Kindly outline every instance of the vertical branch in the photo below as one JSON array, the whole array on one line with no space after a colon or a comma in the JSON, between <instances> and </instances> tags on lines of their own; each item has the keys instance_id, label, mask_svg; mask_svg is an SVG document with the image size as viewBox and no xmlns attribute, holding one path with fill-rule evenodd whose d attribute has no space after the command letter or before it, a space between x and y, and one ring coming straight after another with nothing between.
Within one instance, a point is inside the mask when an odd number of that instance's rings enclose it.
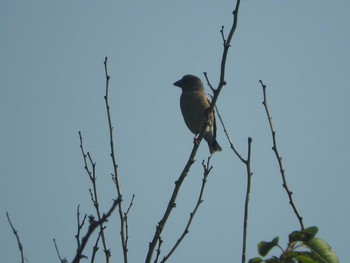
<instances>
[{"instance_id":1,"label":"vertical branch","mask_svg":"<svg viewBox=\"0 0 350 263\"><path fill-rule=\"evenodd\" d=\"M251 179L252 175L250 161L251 163L251 148L252 138L248 137L248 153L247 160L244 162L246 166L247 172L247 184L246 195L244 213L244 219L243 234L243 238L242 257L242 263L245 263L246 257L246 253L247 233L248 219L249 205L250 195L251 183Z\"/></svg>"},{"instance_id":2,"label":"vertical branch","mask_svg":"<svg viewBox=\"0 0 350 263\"><path fill-rule=\"evenodd\" d=\"M85 214L83 219L80 224L80 205L78 205L77 210L77 229L78 227L77 233L75 237L77 241L77 250L80 246L80 233L87 217L87 215Z\"/></svg>"},{"instance_id":3,"label":"vertical branch","mask_svg":"<svg viewBox=\"0 0 350 263\"><path fill-rule=\"evenodd\" d=\"M282 158L279 153L277 146L276 137L276 133L273 127L272 120L272 119L270 115L267 102L266 91L266 86L261 80L259 81L263 89L263 103L269 123L270 128L272 135L273 145L272 149L274 152L276 156L280 170L280 171L282 178L283 184L283 188L285 189L289 199L289 203L291 206L300 224L302 230L304 229L303 220L303 219L300 215L294 203L292 195L294 193L288 189L290 188L288 187L286 178L285 173L282 162Z\"/></svg>"},{"instance_id":4,"label":"vertical branch","mask_svg":"<svg viewBox=\"0 0 350 263\"><path fill-rule=\"evenodd\" d=\"M131 208L133 204L135 196L135 194L133 194L129 206L127 210L124 214L123 220L125 221L125 247L127 248L129 236L128 237L129 232L128 229L129 231L128 222L128 215Z\"/></svg>"},{"instance_id":5,"label":"vertical branch","mask_svg":"<svg viewBox=\"0 0 350 263\"><path fill-rule=\"evenodd\" d=\"M231 45L231 41L238 24L238 13L240 4L240 0L237 0L235 8L233 12L232 11L233 16L233 20L231 28L228 36L226 40L224 34L224 25L220 31L222 36L223 41L223 45L224 47L221 61L220 76L220 80L217 89L213 90L214 91L214 95L213 99L211 103L211 107L209 108L208 112L211 112L213 109L217 100L219 94L224 85L226 85L225 77L226 67L226 62L229 49Z\"/></svg>"},{"instance_id":6,"label":"vertical branch","mask_svg":"<svg viewBox=\"0 0 350 263\"><path fill-rule=\"evenodd\" d=\"M6 214L8 221L15 236L18 244L19 249L21 256L21 263L24 263L24 255L23 246L21 242L18 234L18 230L15 229L10 219L9 214L7 211Z\"/></svg>"},{"instance_id":7,"label":"vertical branch","mask_svg":"<svg viewBox=\"0 0 350 263\"><path fill-rule=\"evenodd\" d=\"M96 262L94 261L98 250L99 249L98 244L101 237L101 233L103 232L99 231L98 237L96 238L95 245L94 244L91 258L91 262L90 260L91 263Z\"/></svg>"},{"instance_id":8,"label":"vertical branch","mask_svg":"<svg viewBox=\"0 0 350 263\"><path fill-rule=\"evenodd\" d=\"M105 91L105 96L104 96L107 114L108 122L109 133L110 143L110 149L111 153L110 153L113 165L114 175L116 183L117 191L119 197L121 197L122 196L120 187L118 171L118 166L116 160L114 148L113 129L112 123L111 120L110 108L108 99L109 93L109 83L110 77L108 73L107 64L107 57L105 57L104 64L106 80Z\"/></svg>"},{"instance_id":9,"label":"vertical branch","mask_svg":"<svg viewBox=\"0 0 350 263\"><path fill-rule=\"evenodd\" d=\"M96 181L97 177L96 176L96 163L93 161L91 156L89 152L85 153L81 132L79 132L80 144L80 146L84 161L84 167L91 181L93 186L93 190L89 189L91 197L91 199L95 208L98 218L98 220L101 220L101 214L99 206L97 190ZM102 242L106 259L106 263L109 263L110 255L111 257L110 251L107 247L106 241L104 233L104 227L103 222L99 225L100 229ZM92 172L90 169L88 165L88 159L92 168Z\"/></svg>"},{"instance_id":10,"label":"vertical branch","mask_svg":"<svg viewBox=\"0 0 350 263\"><path fill-rule=\"evenodd\" d=\"M113 128L111 120L110 108L108 99L109 93L109 84L110 76L108 75L107 62L107 57L105 57L104 64L106 80L105 96L104 96L107 114L109 131L110 145L110 151L111 151L110 155L112 160L113 168L113 180L115 184L117 191L118 197L121 201L118 206L118 210L120 219L120 235L123 251L124 263L128 263L128 258L127 251L128 253L126 233L125 227L126 229L125 219L121 204L122 202L122 196L120 184L119 180L118 167L116 160L114 146L113 132Z\"/></svg>"},{"instance_id":11,"label":"vertical branch","mask_svg":"<svg viewBox=\"0 0 350 263\"><path fill-rule=\"evenodd\" d=\"M156 251L156 257L154 261L154 263L157 263L158 261L158 259L161 253L161 246L163 242L163 241L159 235L158 245Z\"/></svg>"},{"instance_id":12,"label":"vertical branch","mask_svg":"<svg viewBox=\"0 0 350 263\"><path fill-rule=\"evenodd\" d=\"M250 198L251 184L251 178L253 174L251 170L251 150L252 138L248 137L248 150L247 159L244 159L235 148L223 121L220 113L217 106L215 106L215 108L221 124L223 126L224 132L231 147L231 148L236 155L240 160L241 162L245 164L247 173L247 185L245 201L244 210L243 231L243 235L242 256L242 263L246 262L246 254L247 232L248 223L249 205Z\"/></svg>"}]
</instances>

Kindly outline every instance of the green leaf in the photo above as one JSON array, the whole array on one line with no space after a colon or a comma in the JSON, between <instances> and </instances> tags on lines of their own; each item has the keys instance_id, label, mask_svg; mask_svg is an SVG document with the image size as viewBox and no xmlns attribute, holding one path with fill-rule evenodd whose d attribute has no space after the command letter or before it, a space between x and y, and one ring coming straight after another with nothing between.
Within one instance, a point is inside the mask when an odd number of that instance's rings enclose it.
<instances>
[{"instance_id":1,"label":"green leaf","mask_svg":"<svg viewBox=\"0 0 350 263\"><path fill-rule=\"evenodd\" d=\"M251 259L247 262L250 263L258 263L263 262L263 259L259 257L256 257Z\"/></svg>"},{"instance_id":2,"label":"green leaf","mask_svg":"<svg viewBox=\"0 0 350 263\"><path fill-rule=\"evenodd\" d=\"M314 238L318 231L318 229L316 226L312 226L301 231L293 231L289 236L289 241L292 242L300 241L301 242L308 242Z\"/></svg>"},{"instance_id":3,"label":"green leaf","mask_svg":"<svg viewBox=\"0 0 350 263\"><path fill-rule=\"evenodd\" d=\"M327 242L319 238L313 238L312 240L304 244L308 247L309 247L313 254L314 253L321 261L319 262L330 263L339 263L339 260L337 256L330 246Z\"/></svg>"},{"instance_id":4,"label":"green leaf","mask_svg":"<svg viewBox=\"0 0 350 263\"><path fill-rule=\"evenodd\" d=\"M299 255L296 257L294 258L298 260L298 263L318 263L318 261L316 261L308 256L306 255Z\"/></svg>"},{"instance_id":5,"label":"green leaf","mask_svg":"<svg viewBox=\"0 0 350 263\"><path fill-rule=\"evenodd\" d=\"M279 237L275 237L271 242L261 241L258 245L258 251L261 256L266 256L272 248L278 245L278 243Z\"/></svg>"},{"instance_id":6,"label":"green leaf","mask_svg":"<svg viewBox=\"0 0 350 263\"><path fill-rule=\"evenodd\" d=\"M291 251L287 253L283 253L280 257L280 260L283 262L292 262L291 260L296 258L299 254L300 253L295 251Z\"/></svg>"},{"instance_id":7,"label":"green leaf","mask_svg":"<svg viewBox=\"0 0 350 263\"><path fill-rule=\"evenodd\" d=\"M303 230L303 232L310 234L312 237L315 237L318 231L318 227L314 226L310 226L312 227L309 227Z\"/></svg>"}]
</instances>

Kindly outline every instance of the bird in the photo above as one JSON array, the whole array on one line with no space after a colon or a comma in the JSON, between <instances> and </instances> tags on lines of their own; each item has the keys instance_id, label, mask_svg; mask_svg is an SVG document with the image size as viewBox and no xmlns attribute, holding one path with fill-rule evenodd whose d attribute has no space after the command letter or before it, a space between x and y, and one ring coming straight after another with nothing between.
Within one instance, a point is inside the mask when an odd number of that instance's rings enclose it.
<instances>
[{"instance_id":1,"label":"bird","mask_svg":"<svg viewBox=\"0 0 350 263\"><path fill-rule=\"evenodd\" d=\"M208 117L208 125L204 134L203 138L207 141L209 148L211 154L222 151L222 149L218 143L216 139L216 123L214 111L210 112L209 116L207 116L206 116L208 108L210 107L210 101L205 92L204 87L200 78L190 74L184 75L180 80L179 80L172 84L182 89L182 93L180 97L180 106L183 117L186 124L188 128L191 132L197 136L200 133L203 123L206 119Z\"/></svg>"}]
</instances>

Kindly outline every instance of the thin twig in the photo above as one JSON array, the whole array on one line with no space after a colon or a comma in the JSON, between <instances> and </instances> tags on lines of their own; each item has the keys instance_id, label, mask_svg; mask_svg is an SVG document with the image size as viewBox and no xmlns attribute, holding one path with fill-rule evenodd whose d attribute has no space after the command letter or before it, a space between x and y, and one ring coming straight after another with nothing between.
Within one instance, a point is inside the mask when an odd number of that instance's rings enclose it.
<instances>
[{"instance_id":1,"label":"thin twig","mask_svg":"<svg viewBox=\"0 0 350 263\"><path fill-rule=\"evenodd\" d=\"M63 260L59 252L59 251L55 238L53 240L56 252L59 258L61 263L68 263L67 259L64 258Z\"/></svg>"},{"instance_id":2,"label":"thin twig","mask_svg":"<svg viewBox=\"0 0 350 263\"><path fill-rule=\"evenodd\" d=\"M215 104L215 109L217 113L217 115L224 130L224 132L229 143L231 148L237 156L242 162L246 164L247 160L244 159L239 153L234 146L233 142L227 130L220 113L218 108Z\"/></svg>"},{"instance_id":3,"label":"thin twig","mask_svg":"<svg viewBox=\"0 0 350 263\"><path fill-rule=\"evenodd\" d=\"M245 202L244 213L244 218L243 233L243 237L242 256L242 263L245 263L246 257L246 253L247 233L248 221L249 205L251 186L251 179L252 175L251 168L250 162L251 164L251 148L252 138L248 137L248 154L246 162L245 161L247 172L247 185Z\"/></svg>"},{"instance_id":4,"label":"thin twig","mask_svg":"<svg viewBox=\"0 0 350 263\"><path fill-rule=\"evenodd\" d=\"M204 170L203 175L202 183L199 195L195 206L192 212L191 213L185 228L182 234L170 251L163 259L161 263L167 262L166 261L173 253L182 241L187 234L188 234L190 226L195 215L199 207L203 201L202 197L204 192L204 190L209 174L213 167L209 165L212 154L207 160L207 161L206 165L203 159L202 165Z\"/></svg>"},{"instance_id":5,"label":"thin twig","mask_svg":"<svg viewBox=\"0 0 350 263\"><path fill-rule=\"evenodd\" d=\"M95 229L99 227L105 223L111 215L116 207L117 206L118 206L120 202L119 198L118 200L114 200L112 205L106 214L103 214L101 218L98 221L94 220L93 216L89 216L89 227L84 237L82 238L80 247L77 250L77 252L72 262L73 263L79 263L81 258L87 258L82 254L90 237L95 230Z\"/></svg>"},{"instance_id":6,"label":"thin twig","mask_svg":"<svg viewBox=\"0 0 350 263\"><path fill-rule=\"evenodd\" d=\"M187 175L190 169L190 168L195 161L194 158L198 149L199 145L199 142L198 144L194 144L192 151L188 160L180 176L176 182L175 183L175 187L174 189L168 205L164 214L162 218L159 222L156 228L156 231L152 240L149 245L149 248L147 256L145 261L146 263L150 263L152 259L152 255L156 246L156 245L160 238L161 234L168 219L172 211L172 210L176 205L176 199L182 183ZM201 135L198 138L202 139L203 135L201 131Z\"/></svg>"},{"instance_id":7,"label":"thin twig","mask_svg":"<svg viewBox=\"0 0 350 263\"><path fill-rule=\"evenodd\" d=\"M222 37L223 43L226 43L226 40L224 34L224 26L222 26L220 32Z\"/></svg>"},{"instance_id":8,"label":"thin twig","mask_svg":"<svg viewBox=\"0 0 350 263\"><path fill-rule=\"evenodd\" d=\"M213 92L215 92L215 90L211 83L210 82L208 77L207 72L203 72L204 75L206 79L208 85L212 91ZM212 96L211 97L212 99Z\"/></svg>"},{"instance_id":9,"label":"thin twig","mask_svg":"<svg viewBox=\"0 0 350 263\"><path fill-rule=\"evenodd\" d=\"M9 213L7 211L6 214L8 221L15 236L18 244L19 249L21 256L21 263L24 263L24 257L25 259L24 255L23 246L21 242L18 234L18 230L15 229L10 219Z\"/></svg>"},{"instance_id":10,"label":"thin twig","mask_svg":"<svg viewBox=\"0 0 350 263\"><path fill-rule=\"evenodd\" d=\"M194 143L191 153L184 168L177 181L175 181L175 186L171 197L165 212L162 218L156 227L156 231L151 242L150 241L149 248L145 262L150 263L151 262L153 253L155 249L157 243L160 239L161 234L172 211L176 206L176 199L179 192L180 188L190 169L195 160L196 153L199 147L201 141L204 135L208 123L207 121L203 123L200 133L197 138L197 143Z\"/></svg>"},{"instance_id":11,"label":"thin twig","mask_svg":"<svg viewBox=\"0 0 350 263\"><path fill-rule=\"evenodd\" d=\"M131 208L133 204L135 196L135 194L133 194L133 195L128 208L126 212L125 211L123 219L125 222L125 245L127 248L129 236L128 218L128 215Z\"/></svg>"},{"instance_id":12,"label":"thin twig","mask_svg":"<svg viewBox=\"0 0 350 263\"><path fill-rule=\"evenodd\" d=\"M216 93L220 93L221 90L224 85L226 85L225 77L226 67L226 62L229 48L230 48L231 41L238 24L238 13L240 4L240 0L237 0L235 8L233 12L232 11L233 17L233 19L232 26L229 33L228 38L225 40L223 33L224 28L223 26L221 30L223 38L223 44L224 48L221 63L220 79L218 87L215 91L213 101L211 102L210 113L213 109L215 104L218 97Z\"/></svg>"},{"instance_id":13,"label":"thin twig","mask_svg":"<svg viewBox=\"0 0 350 263\"><path fill-rule=\"evenodd\" d=\"M277 146L276 137L276 132L273 127L272 120L271 116L270 115L267 102L266 90L266 86L261 80L259 81L262 87L263 91L263 103L269 123L270 128L272 136L273 144L272 150L273 150L277 159L283 183L283 188L285 189L289 199L289 203L291 206L300 224L302 230L304 229L303 220L296 207L292 196L293 192L289 190L285 174L285 170L282 163L282 158L279 153Z\"/></svg>"},{"instance_id":14,"label":"thin twig","mask_svg":"<svg viewBox=\"0 0 350 263\"><path fill-rule=\"evenodd\" d=\"M81 223L80 222L80 205L78 205L77 210L77 233L75 237L77 241L77 250L80 246L80 231L81 231L87 217L87 215L85 214L83 219Z\"/></svg>"},{"instance_id":15,"label":"thin twig","mask_svg":"<svg viewBox=\"0 0 350 263\"><path fill-rule=\"evenodd\" d=\"M161 253L161 246L163 242L163 239L162 241L161 236L159 236L158 245L156 251L156 257L154 261L154 263L157 263L160 255Z\"/></svg>"},{"instance_id":16,"label":"thin twig","mask_svg":"<svg viewBox=\"0 0 350 263\"><path fill-rule=\"evenodd\" d=\"M84 163L84 168L86 171L91 181L92 180L93 180L92 172L90 171L87 161L87 154L86 154L84 149L83 147L83 143L81 131L79 131L80 147L83 157Z\"/></svg>"},{"instance_id":17,"label":"thin twig","mask_svg":"<svg viewBox=\"0 0 350 263\"><path fill-rule=\"evenodd\" d=\"M93 253L92 251L91 261L89 262L93 263L95 259L97 252L99 249L98 244L101 237L102 232L100 230L99 233L96 239L95 243L93 247Z\"/></svg>"},{"instance_id":18,"label":"thin twig","mask_svg":"<svg viewBox=\"0 0 350 263\"><path fill-rule=\"evenodd\" d=\"M91 195L91 199L95 208L99 222L101 219L101 214L99 206L96 181L97 180L96 173L96 164L93 160L90 153L89 152L85 153L82 136L80 130L79 132L80 146L84 161L84 167L91 181L93 188L93 190L89 189L90 195ZM110 255L111 257L110 250L111 249L107 249L107 245L104 233L104 228L103 222L100 226L99 224L100 229L102 242L106 259L106 263L109 263ZM88 160L91 168L92 166L92 172L90 168L89 169Z\"/></svg>"},{"instance_id":19,"label":"thin twig","mask_svg":"<svg viewBox=\"0 0 350 263\"><path fill-rule=\"evenodd\" d=\"M247 159L244 159L235 148L224 123L220 113L217 106L215 106L216 111L219 119L231 148L236 155L241 161L241 162L245 164L247 172L247 185L244 210L243 232L242 258L242 263L244 263L246 259L246 253L247 233L248 220L249 206L250 197L251 185L251 178L252 174L251 169L251 148L252 138L248 137L248 154Z\"/></svg>"},{"instance_id":20,"label":"thin twig","mask_svg":"<svg viewBox=\"0 0 350 263\"><path fill-rule=\"evenodd\" d=\"M108 57L105 57L104 63L105 75L106 79L105 90L105 97L104 95L105 102L108 121L109 134L110 144L110 151L111 151L110 155L112 160L113 168L113 180L115 184L117 191L118 197L121 201L119 204L118 209L120 220L120 235L123 251L124 263L128 263L128 252L126 232L126 227L124 215L121 204L122 202L122 195L121 188L119 180L118 167L115 154L114 145L113 132L113 128L111 119L110 108L108 99L109 93L109 83L110 77L108 73L107 62Z\"/></svg>"}]
</instances>

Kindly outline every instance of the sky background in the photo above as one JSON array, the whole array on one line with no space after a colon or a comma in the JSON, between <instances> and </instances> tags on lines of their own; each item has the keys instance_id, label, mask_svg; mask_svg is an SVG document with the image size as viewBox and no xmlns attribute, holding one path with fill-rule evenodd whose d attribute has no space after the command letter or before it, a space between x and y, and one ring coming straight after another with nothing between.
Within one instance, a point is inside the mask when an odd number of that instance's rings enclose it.
<instances>
[{"instance_id":1,"label":"sky background","mask_svg":"<svg viewBox=\"0 0 350 263\"><path fill-rule=\"evenodd\" d=\"M22 241L26 258L31 262L59 262L51 239L56 238L61 255L71 261L76 251L76 210L79 203L81 213L95 214L88 190L91 186L85 171L79 145L78 131L82 132L85 149L90 152L97 166L99 200L102 211L107 211L117 194L111 179L112 165L110 160L106 113L104 104L105 80L103 62L107 55L110 77L110 100L117 158L125 208L134 193L136 197L129 215L129 262L143 262L157 223L163 214L176 181L192 149L193 136L184 125L179 106L180 90L171 84L189 72L202 78L206 71L213 85L218 83L222 50L221 26L225 24L225 36L231 26L234 1L185 0L173 1L30 1L2 0L0 4L1 44L0 73L0 262L20 262L20 256L15 238L5 216L8 211ZM294 193L293 197L306 226L319 226L318 236L328 241L343 263L349 259L350 227L349 163L350 149L349 131L350 2L346 0L332 1L269 1L254 0L241 2L238 26L228 55L226 77L227 84L222 91L217 104L236 148L246 157L248 137L252 137L252 187L248 235L248 259L257 255L256 244L280 235L281 246L285 246L289 232L299 229L299 224L288 203L272 148L271 135L262 103L261 79L267 86L268 101L289 186ZM210 174L201 205L188 234L169 262L239 262L241 258L243 214L246 183L245 167L231 151L222 129L218 124L218 140L224 151L213 156L211 163L214 168ZM162 251L166 253L181 234L199 193L203 171L201 163L209 154L207 145L202 143L194 164L180 191L176 207L163 233ZM113 262L122 262L119 237L119 216L114 212L107 227L108 245L111 249ZM86 253L90 256L93 238ZM99 261L103 263L103 254L99 253Z\"/></svg>"}]
</instances>

